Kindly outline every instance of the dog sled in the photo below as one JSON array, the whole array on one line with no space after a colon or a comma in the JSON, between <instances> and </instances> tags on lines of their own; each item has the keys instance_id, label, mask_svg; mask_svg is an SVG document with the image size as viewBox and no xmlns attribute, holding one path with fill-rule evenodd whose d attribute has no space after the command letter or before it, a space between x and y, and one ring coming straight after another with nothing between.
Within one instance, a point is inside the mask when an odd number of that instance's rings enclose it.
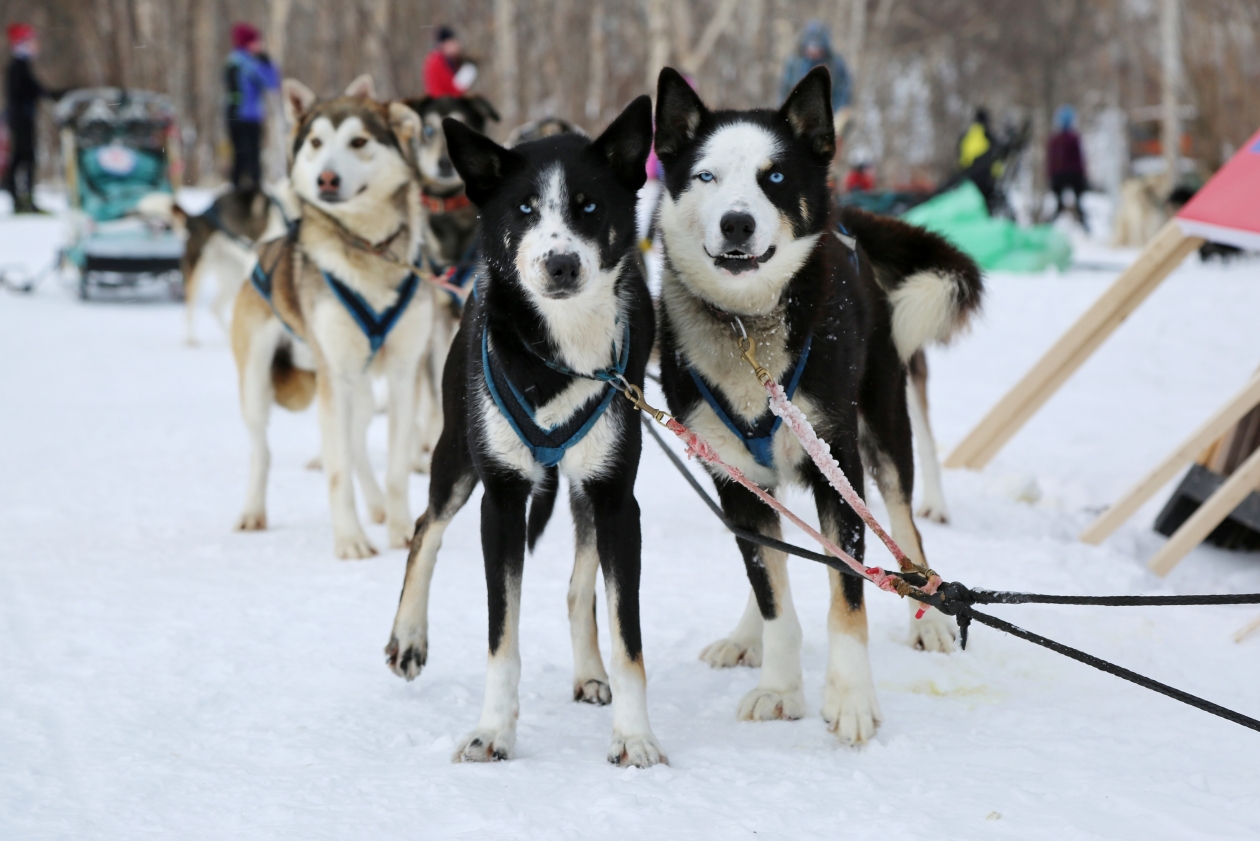
<instances>
[{"instance_id":1,"label":"dog sled","mask_svg":"<svg viewBox=\"0 0 1260 841\"><path fill-rule=\"evenodd\" d=\"M173 298L183 297L180 263L185 244L173 229L171 211L174 201L170 172L174 145L169 143L176 129L174 104L168 96L152 92L111 88L73 90L59 101L53 115L60 132L68 196L72 211L70 243L62 253L63 266L77 271L79 297L87 300L96 289L135 290L143 286L165 286Z\"/></svg>"}]
</instances>

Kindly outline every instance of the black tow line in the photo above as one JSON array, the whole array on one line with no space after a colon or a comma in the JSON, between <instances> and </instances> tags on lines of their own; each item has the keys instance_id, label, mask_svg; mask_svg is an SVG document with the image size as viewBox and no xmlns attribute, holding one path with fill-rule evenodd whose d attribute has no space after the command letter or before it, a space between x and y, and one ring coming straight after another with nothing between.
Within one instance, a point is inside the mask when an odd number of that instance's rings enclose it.
<instances>
[{"instance_id":1,"label":"black tow line","mask_svg":"<svg viewBox=\"0 0 1260 841\"><path fill-rule=\"evenodd\" d=\"M965 650L971 621L994 628L1178 701L1260 733L1260 721L1224 707L974 609L975 605L1002 604L1034 604L1092 605L1114 607L1260 604L1260 594L1193 595L1175 596L1065 596L971 589L957 582L944 582L933 595L918 593L914 598L956 618L958 624L960 646ZM843 574L862 579L859 574L837 559L735 526L726 517L719 503L710 496L680 458L667 444L647 417L643 416L642 423L675 467L724 526L739 539L823 564ZM927 582L916 573L894 573L918 588Z\"/></svg>"}]
</instances>

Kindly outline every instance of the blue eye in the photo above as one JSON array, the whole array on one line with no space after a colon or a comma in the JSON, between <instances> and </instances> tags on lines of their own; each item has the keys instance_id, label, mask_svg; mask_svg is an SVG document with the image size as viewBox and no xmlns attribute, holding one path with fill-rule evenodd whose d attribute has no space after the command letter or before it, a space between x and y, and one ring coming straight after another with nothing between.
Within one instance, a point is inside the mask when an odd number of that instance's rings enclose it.
<instances>
[{"instance_id":1,"label":"blue eye","mask_svg":"<svg viewBox=\"0 0 1260 841\"><path fill-rule=\"evenodd\" d=\"M532 213L532 207L527 204L521 204L518 209L524 214L528 214Z\"/></svg>"},{"instance_id":2,"label":"blue eye","mask_svg":"<svg viewBox=\"0 0 1260 841\"><path fill-rule=\"evenodd\" d=\"M696 177L703 182L708 183L714 181L714 177L713 174L707 171L703 171L698 173Z\"/></svg>"},{"instance_id":3,"label":"blue eye","mask_svg":"<svg viewBox=\"0 0 1260 841\"><path fill-rule=\"evenodd\" d=\"M770 182L778 184L784 182L784 176L781 172L775 171L770 173L769 178Z\"/></svg>"},{"instance_id":4,"label":"blue eye","mask_svg":"<svg viewBox=\"0 0 1260 841\"><path fill-rule=\"evenodd\" d=\"M588 214L593 213L596 209L596 204L593 202L587 204L583 207L583 211Z\"/></svg>"}]
</instances>

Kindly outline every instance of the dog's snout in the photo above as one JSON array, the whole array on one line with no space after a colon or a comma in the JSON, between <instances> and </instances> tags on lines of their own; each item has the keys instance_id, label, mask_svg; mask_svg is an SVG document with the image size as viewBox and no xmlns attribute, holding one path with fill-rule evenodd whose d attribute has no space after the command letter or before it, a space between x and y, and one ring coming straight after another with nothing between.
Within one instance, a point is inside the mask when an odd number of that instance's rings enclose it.
<instances>
[{"instance_id":1,"label":"dog's snout","mask_svg":"<svg viewBox=\"0 0 1260 841\"><path fill-rule=\"evenodd\" d=\"M546 261L545 266L553 286L559 288L572 288L577 285L581 265L578 256L572 253L552 254Z\"/></svg>"},{"instance_id":2,"label":"dog's snout","mask_svg":"<svg viewBox=\"0 0 1260 841\"><path fill-rule=\"evenodd\" d=\"M454 167L449 157L444 155L445 156L440 157L437 164L439 174L443 177L449 177L454 175Z\"/></svg>"},{"instance_id":3,"label":"dog's snout","mask_svg":"<svg viewBox=\"0 0 1260 841\"><path fill-rule=\"evenodd\" d=\"M733 246L741 246L747 244L755 232L756 224L752 215L742 212L729 212L723 215L720 224L721 231L727 243Z\"/></svg>"},{"instance_id":4,"label":"dog's snout","mask_svg":"<svg viewBox=\"0 0 1260 841\"><path fill-rule=\"evenodd\" d=\"M330 170L325 170L320 172L317 178L317 183L318 189L322 192L332 192L340 189L341 180L338 174Z\"/></svg>"}]
</instances>

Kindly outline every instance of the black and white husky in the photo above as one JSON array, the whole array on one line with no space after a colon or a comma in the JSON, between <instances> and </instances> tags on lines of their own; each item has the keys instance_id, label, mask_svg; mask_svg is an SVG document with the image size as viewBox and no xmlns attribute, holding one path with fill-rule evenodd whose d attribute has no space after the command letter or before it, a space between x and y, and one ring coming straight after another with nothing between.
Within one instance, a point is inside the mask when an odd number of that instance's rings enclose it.
<instances>
[{"instance_id":1,"label":"black and white husky","mask_svg":"<svg viewBox=\"0 0 1260 841\"><path fill-rule=\"evenodd\" d=\"M862 558L864 525L817 470L793 436L768 410L766 393L735 345L741 329L755 340L757 360L790 392L858 490L863 488L863 467L871 473L888 508L892 535L913 561L925 561L912 516L913 449L906 400L906 361L927 342L945 339L961 327L980 302L981 282L977 265L935 235L901 223L854 211L838 212L830 198L826 172L835 150L829 75L823 68L806 75L779 110L709 111L679 73L667 68L660 75L656 117L655 149L665 168L665 191L658 214L664 249L660 320L662 384L672 413L716 446L724 459L766 488L795 483L812 490L824 534L858 559ZM800 657L801 631L791 598L784 554L738 540L753 591L745 613L732 635L706 648L701 657L714 666L762 665L759 685L740 702L740 719L797 719L805 711ZM829 727L850 743L869 739L881 719L867 653L867 628L861 580L830 572L829 652L822 714ZM726 516L738 526L779 537L778 516L736 483L714 474ZM933 610L911 623L910 644L932 651L950 651L956 630L953 620Z\"/></svg>"},{"instance_id":2,"label":"black and white husky","mask_svg":"<svg viewBox=\"0 0 1260 841\"><path fill-rule=\"evenodd\" d=\"M392 671L411 680L426 662L429 585L443 533L479 481L484 484L481 530L489 603L489 665L480 725L460 742L455 761L485 761L510 757L515 742L520 666L518 635L521 578L526 547L534 544L552 511L560 472L569 479L577 548L568 601L575 656L574 700L614 705L610 762L646 766L665 760L648 723L638 604L641 541L639 508L633 493L642 435L634 407L616 394L616 382L642 383L654 333L653 309L635 243L635 192L643 185L652 132L650 99L636 99L595 141L569 133L505 149L453 119L444 121L451 157L481 215L484 269L465 312L443 376L444 427L433 457L428 510L418 521L387 656ZM612 637L611 678L599 657L594 610L596 569L604 574Z\"/></svg>"}]
</instances>

